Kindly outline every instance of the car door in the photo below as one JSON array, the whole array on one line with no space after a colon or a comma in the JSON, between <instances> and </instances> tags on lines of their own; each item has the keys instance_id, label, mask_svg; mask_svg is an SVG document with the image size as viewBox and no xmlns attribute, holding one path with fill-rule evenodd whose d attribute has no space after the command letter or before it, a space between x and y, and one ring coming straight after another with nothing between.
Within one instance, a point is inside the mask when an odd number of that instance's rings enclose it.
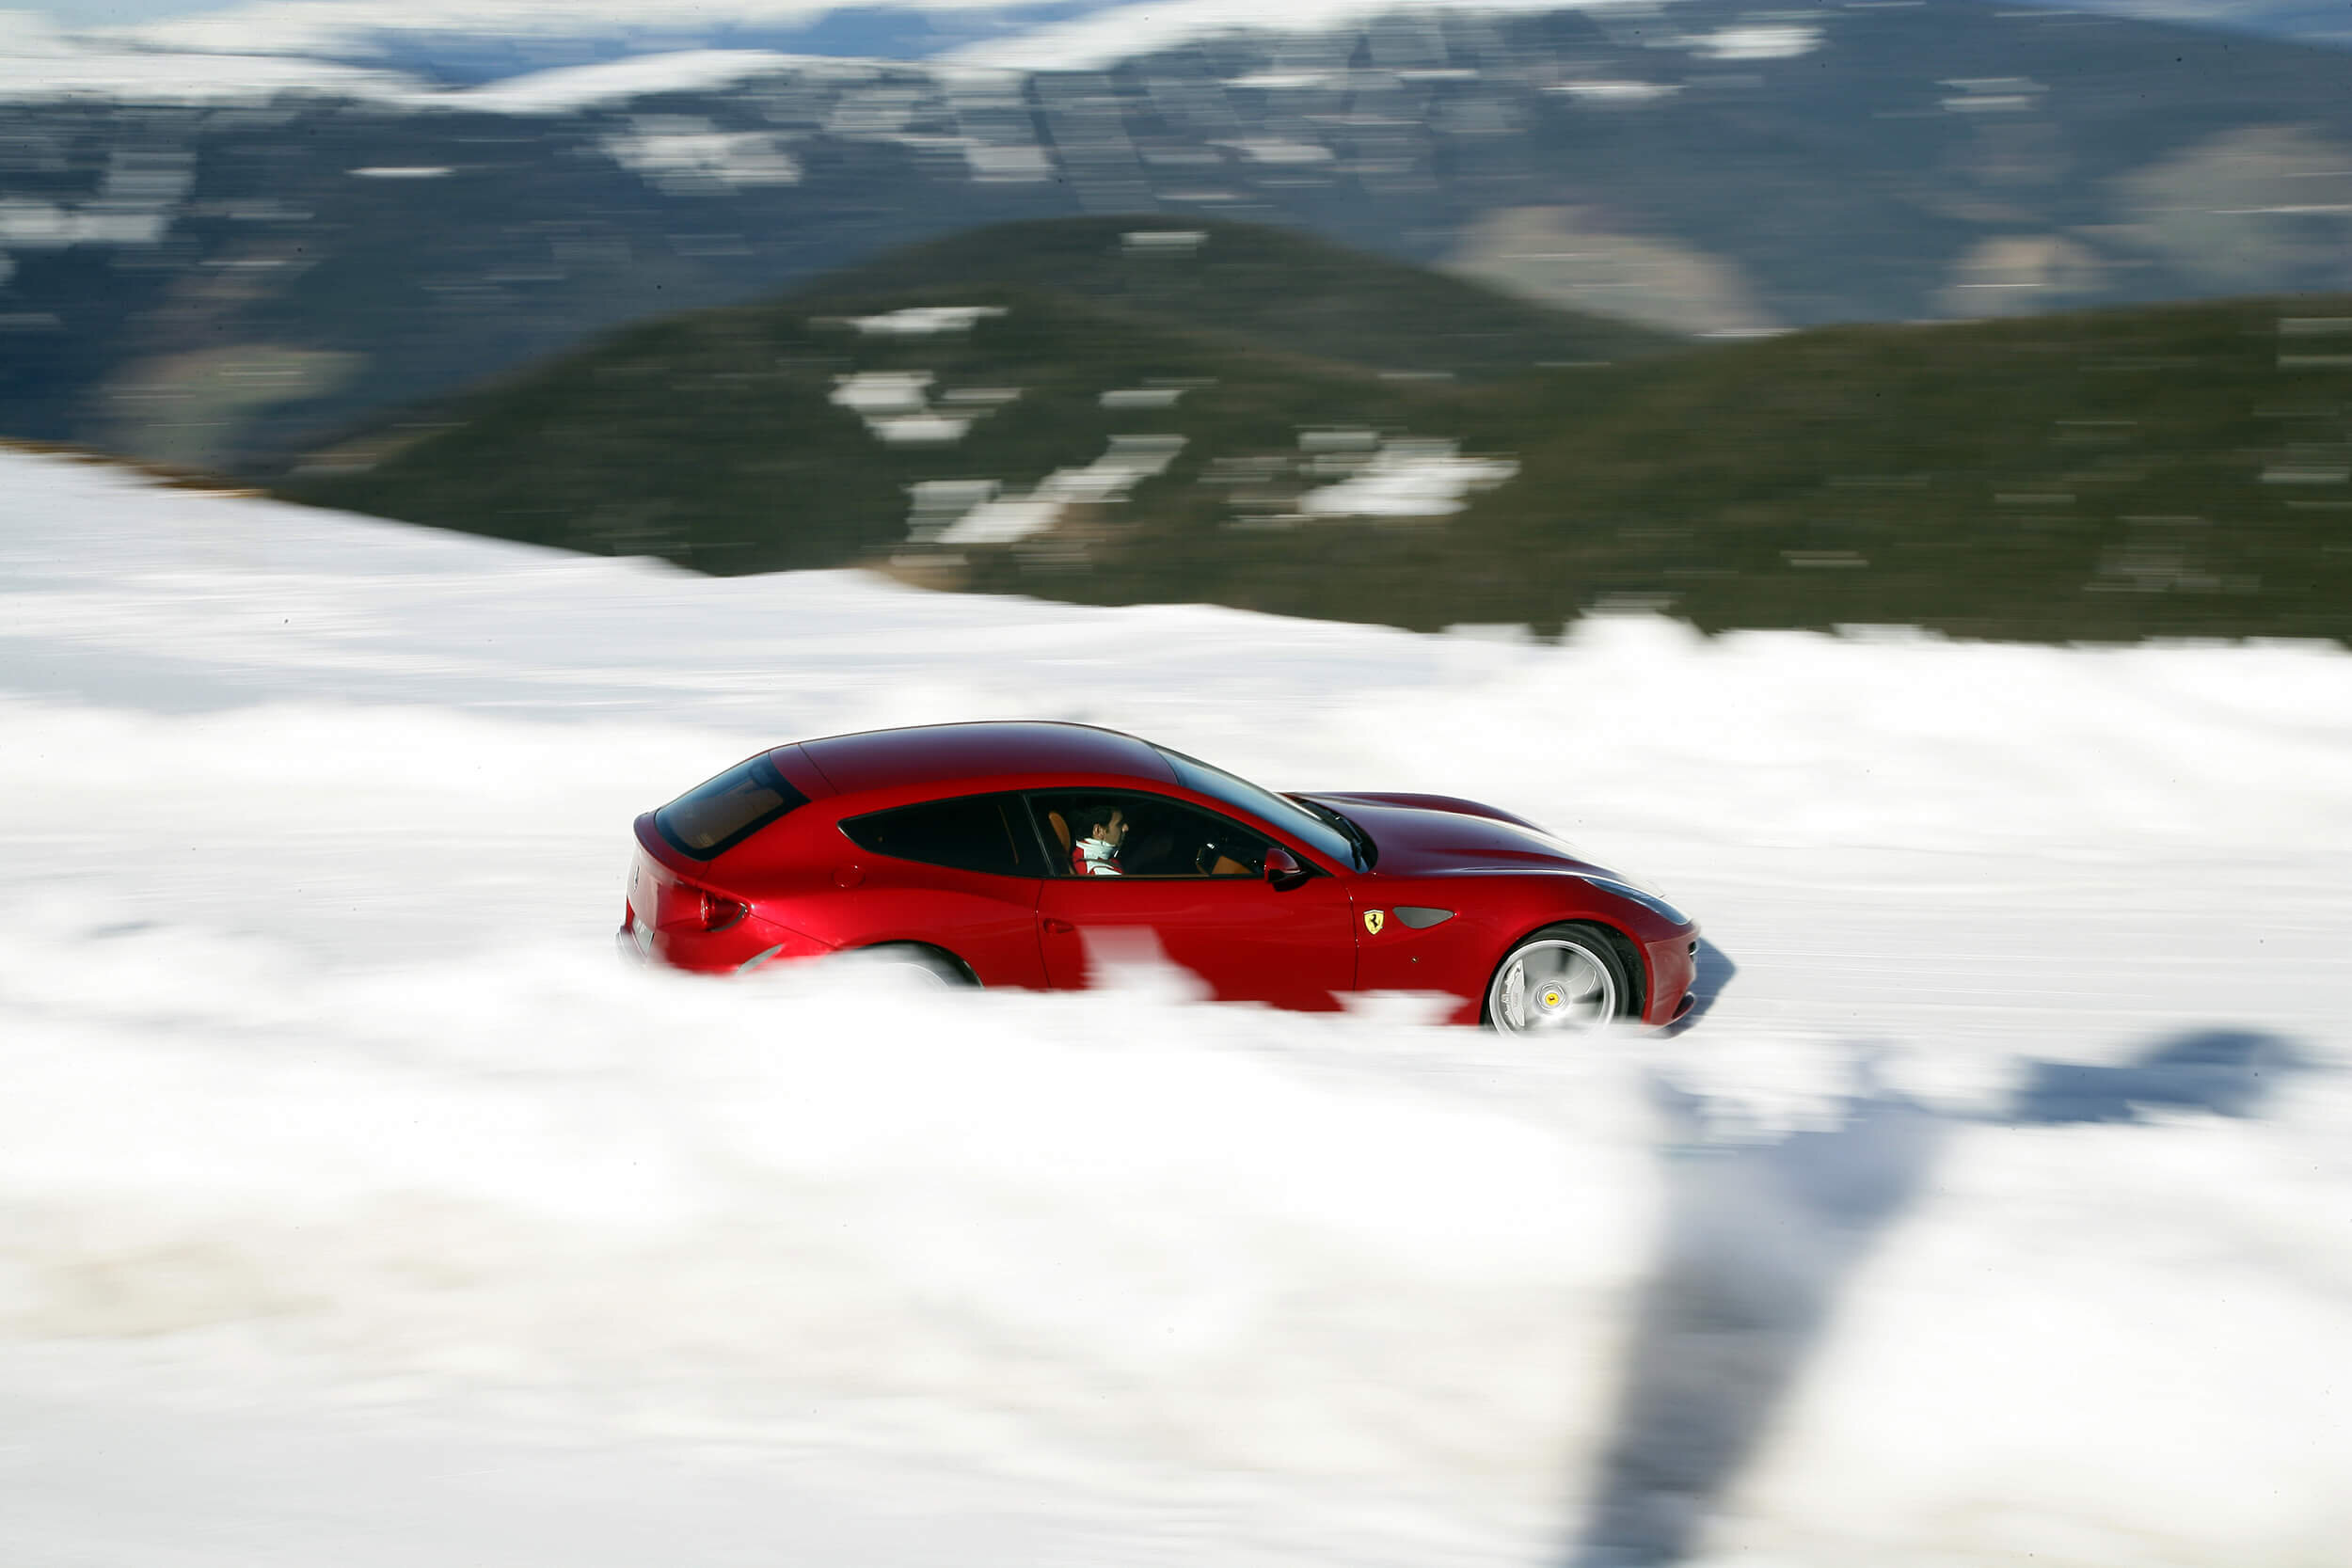
<instances>
[{"instance_id":1,"label":"car door","mask_svg":"<svg viewBox=\"0 0 2352 1568\"><path fill-rule=\"evenodd\" d=\"M1095 962L1119 958L1121 947L1150 948L1200 977L1219 1001L1256 1001L1301 1010L1329 1010L1355 983L1356 943L1352 897L1343 878L1319 873L1284 891L1263 877L1263 856L1272 840L1260 831L1191 804L1141 790L1039 791L1028 798L1051 863L1038 903L1041 945L1049 984L1059 990L1089 985ZM1089 856L1085 843L1114 811L1123 821L1110 830L1123 835L1108 871Z\"/></svg>"},{"instance_id":2,"label":"car door","mask_svg":"<svg viewBox=\"0 0 2352 1568\"><path fill-rule=\"evenodd\" d=\"M834 879L843 891L831 902L854 913L846 928L832 935L855 946L888 942L919 942L940 947L962 960L983 986L1042 989L1047 983L1038 939L1036 912L1041 876L1046 868L1024 805L1015 794L989 794L918 802L843 819L840 832L861 853L844 857Z\"/></svg>"}]
</instances>

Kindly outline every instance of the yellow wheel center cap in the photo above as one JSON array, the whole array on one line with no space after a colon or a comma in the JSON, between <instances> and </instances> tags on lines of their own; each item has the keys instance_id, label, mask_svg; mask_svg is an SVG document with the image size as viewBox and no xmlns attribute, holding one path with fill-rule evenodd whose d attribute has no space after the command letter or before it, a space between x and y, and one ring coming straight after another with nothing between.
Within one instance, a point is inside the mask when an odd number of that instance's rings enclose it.
<instances>
[{"instance_id":1,"label":"yellow wheel center cap","mask_svg":"<svg viewBox=\"0 0 2352 1568\"><path fill-rule=\"evenodd\" d=\"M1563 1003L1562 993L1555 990L1548 990L1541 995L1541 1005L1547 1007L1557 1007Z\"/></svg>"}]
</instances>

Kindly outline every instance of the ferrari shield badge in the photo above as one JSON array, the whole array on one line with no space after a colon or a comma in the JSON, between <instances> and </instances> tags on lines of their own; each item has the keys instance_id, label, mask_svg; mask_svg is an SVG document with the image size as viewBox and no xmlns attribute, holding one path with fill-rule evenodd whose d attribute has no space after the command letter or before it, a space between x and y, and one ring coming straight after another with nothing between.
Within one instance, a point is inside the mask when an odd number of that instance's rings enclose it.
<instances>
[{"instance_id":1,"label":"ferrari shield badge","mask_svg":"<svg viewBox=\"0 0 2352 1568\"><path fill-rule=\"evenodd\" d=\"M1368 934L1376 935L1383 929L1386 919L1386 911L1377 908L1364 911L1363 922Z\"/></svg>"}]
</instances>

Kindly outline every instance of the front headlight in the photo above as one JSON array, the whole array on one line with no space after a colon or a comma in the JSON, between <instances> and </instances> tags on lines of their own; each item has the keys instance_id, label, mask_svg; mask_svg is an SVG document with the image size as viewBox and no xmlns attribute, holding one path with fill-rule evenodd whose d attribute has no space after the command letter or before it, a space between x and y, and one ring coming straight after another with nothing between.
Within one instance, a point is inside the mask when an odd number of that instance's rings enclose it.
<instances>
[{"instance_id":1,"label":"front headlight","mask_svg":"<svg viewBox=\"0 0 2352 1568\"><path fill-rule=\"evenodd\" d=\"M1677 925L1694 925L1687 915L1662 897L1618 880L1586 876L1585 880L1591 885L1603 889L1627 899Z\"/></svg>"}]
</instances>

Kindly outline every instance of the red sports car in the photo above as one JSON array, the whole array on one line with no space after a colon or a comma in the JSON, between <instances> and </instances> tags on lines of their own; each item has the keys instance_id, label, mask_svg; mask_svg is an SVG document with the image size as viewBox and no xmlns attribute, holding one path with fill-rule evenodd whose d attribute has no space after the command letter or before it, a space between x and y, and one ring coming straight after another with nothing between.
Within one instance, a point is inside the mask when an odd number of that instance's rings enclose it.
<instances>
[{"instance_id":1,"label":"red sports car","mask_svg":"<svg viewBox=\"0 0 2352 1568\"><path fill-rule=\"evenodd\" d=\"M1697 928L1684 914L1507 812L1447 796L1357 792L1281 795L1134 736L1065 722L973 722L878 731L787 744L754 756L638 819L620 944L625 954L694 972L744 974L777 961L867 949L956 984L1040 989L1081 989L1089 978L1089 934L1149 931L1168 958L1196 973L1216 997L1321 1011L1348 992L1425 992L1459 998L1454 1020L1513 1032L1577 1028L1621 1017L1663 1025L1690 1008Z\"/></svg>"}]
</instances>

